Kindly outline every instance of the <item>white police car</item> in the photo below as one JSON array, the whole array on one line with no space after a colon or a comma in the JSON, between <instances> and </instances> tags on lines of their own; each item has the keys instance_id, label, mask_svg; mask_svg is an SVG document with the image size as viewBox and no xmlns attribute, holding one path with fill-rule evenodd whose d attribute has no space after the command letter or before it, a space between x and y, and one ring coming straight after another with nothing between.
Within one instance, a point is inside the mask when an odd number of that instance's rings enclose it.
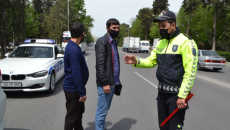
<instances>
[{"instance_id":1,"label":"white police car","mask_svg":"<svg viewBox=\"0 0 230 130\"><path fill-rule=\"evenodd\" d=\"M4 55L7 57L4 59L0 60L0 64L2 72L2 81L1 86L4 91L23 91L27 92L36 91L46 91L50 93L53 93L55 89L55 83L64 76L64 52L61 47L55 44L32 44L29 43L18 46L12 53Z\"/></svg>"},{"instance_id":2,"label":"white police car","mask_svg":"<svg viewBox=\"0 0 230 130\"><path fill-rule=\"evenodd\" d=\"M0 86L0 130L3 130L5 127L5 122L4 117L6 109L6 96L4 92L2 91L1 84ZM2 78L1 73L1 68L0 70L0 83L1 83L2 79L1 76Z\"/></svg>"}]
</instances>

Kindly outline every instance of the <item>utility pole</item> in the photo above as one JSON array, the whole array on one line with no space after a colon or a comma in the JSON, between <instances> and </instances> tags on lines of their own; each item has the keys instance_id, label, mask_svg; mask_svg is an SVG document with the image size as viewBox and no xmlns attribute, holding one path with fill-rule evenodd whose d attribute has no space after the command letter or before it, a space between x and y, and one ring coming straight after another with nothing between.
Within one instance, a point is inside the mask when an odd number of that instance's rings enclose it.
<instances>
[{"instance_id":1,"label":"utility pole","mask_svg":"<svg viewBox=\"0 0 230 130\"><path fill-rule=\"evenodd\" d=\"M69 30L69 0L68 1L68 32Z\"/></svg>"}]
</instances>

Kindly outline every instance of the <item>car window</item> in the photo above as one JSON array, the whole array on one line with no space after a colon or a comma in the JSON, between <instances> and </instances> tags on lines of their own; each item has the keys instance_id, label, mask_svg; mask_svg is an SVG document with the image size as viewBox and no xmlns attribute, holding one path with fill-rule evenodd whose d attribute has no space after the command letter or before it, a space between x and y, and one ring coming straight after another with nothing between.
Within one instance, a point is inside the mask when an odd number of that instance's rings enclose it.
<instances>
[{"instance_id":1,"label":"car window","mask_svg":"<svg viewBox=\"0 0 230 130\"><path fill-rule=\"evenodd\" d=\"M145 46L145 43L142 43L142 46Z\"/></svg>"},{"instance_id":2,"label":"car window","mask_svg":"<svg viewBox=\"0 0 230 130\"><path fill-rule=\"evenodd\" d=\"M198 51L198 56L200 56L200 51Z\"/></svg>"},{"instance_id":3,"label":"car window","mask_svg":"<svg viewBox=\"0 0 230 130\"><path fill-rule=\"evenodd\" d=\"M146 43L146 46L149 46L149 43Z\"/></svg>"},{"instance_id":4,"label":"car window","mask_svg":"<svg viewBox=\"0 0 230 130\"><path fill-rule=\"evenodd\" d=\"M19 47L15 49L16 50L12 52L9 57L20 58L52 58L53 56L53 51L52 47L33 47L35 46L31 47L27 46L28 47Z\"/></svg>"},{"instance_id":5,"label":"car window","mask_svg":"<svg viewBox=\"0 0 230 130\"><path fill-rule=\"evenodd\" d=\"M59 54L64 54L64 53L63 49L59 46L57 46L57 48L59 52Z\"/></svg>"},{"instance_id":6,"label":"car window","mask_svg":"<svg viewBox=\"0 0 230 130\"><path fill-rule=\"evenodd\" d=\"M219 56L216 52L212 51L202 51L202 55L205 56Z\"/></svg>"},{"instance_id":7,"label":"car window","mask_svg":"<svg viewBox=\"0 0 230 130\"><path fill-rule=\"evenodd\" d=\"M63 37L62 43L63 42L67 42L72 38L70 37Z\"/></svg>"}]
</instances>

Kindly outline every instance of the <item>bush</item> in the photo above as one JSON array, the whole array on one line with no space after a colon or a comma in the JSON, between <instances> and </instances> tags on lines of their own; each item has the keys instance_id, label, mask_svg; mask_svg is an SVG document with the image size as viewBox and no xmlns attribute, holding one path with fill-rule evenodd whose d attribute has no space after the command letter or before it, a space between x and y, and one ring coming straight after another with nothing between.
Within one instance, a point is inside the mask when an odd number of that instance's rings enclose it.
<instances>
[{"instance_id":1,"label":"bush","mask_svg":"<svg viewBox=\"0 0 230 130\"><path fill-rule=\"evenodd\" d=\"M227 62L230 62L230 52L217 51L218 55L225 57Z\"/></svg>"}]
</instances>

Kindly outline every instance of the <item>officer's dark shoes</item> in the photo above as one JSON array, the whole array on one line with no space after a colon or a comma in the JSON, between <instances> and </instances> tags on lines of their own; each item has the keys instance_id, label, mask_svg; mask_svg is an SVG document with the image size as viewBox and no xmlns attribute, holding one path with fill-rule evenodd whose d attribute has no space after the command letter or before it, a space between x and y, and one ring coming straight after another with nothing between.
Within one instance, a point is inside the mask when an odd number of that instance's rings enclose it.
<instances>
[{"instance_id":1,"label":"officer's dark shoes","mask_svg":"<svg viewBox=\"0 0 230 130\"><path fill-rule=\"evenodd\" d=\"M115 89L114 94L118 96L120 96L121 91L122 89L122 85L121 84L117 84L116 86L115 84Z\"/></svg>"}]
</instances>

